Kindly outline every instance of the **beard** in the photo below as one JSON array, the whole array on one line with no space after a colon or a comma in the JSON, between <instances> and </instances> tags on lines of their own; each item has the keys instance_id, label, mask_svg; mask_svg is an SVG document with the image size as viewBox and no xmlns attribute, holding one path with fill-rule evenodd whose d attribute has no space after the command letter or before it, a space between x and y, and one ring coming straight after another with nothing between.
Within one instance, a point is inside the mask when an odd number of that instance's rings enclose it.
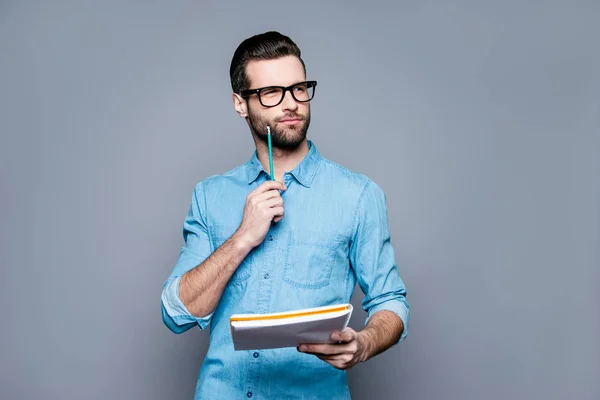
<instances>
[{"instance_id":1,"label":"beard","mask_svg":"<svg viewBox=\"0 0 600 400\"><path fill-rule=\"evenodd\" d=\"M249 108L248 113L248 122L252 131L257 138L265 143L268 143L267 126L270 126L272 147L281 149L292 150L296 148L303 142L306 137L310 122L310 108L306 116L293 113L287 113L271 121L254 113ZM296 126L285 126L279 123L280 119L295 118L302 120Z\"/></svg>"}]
</instances>

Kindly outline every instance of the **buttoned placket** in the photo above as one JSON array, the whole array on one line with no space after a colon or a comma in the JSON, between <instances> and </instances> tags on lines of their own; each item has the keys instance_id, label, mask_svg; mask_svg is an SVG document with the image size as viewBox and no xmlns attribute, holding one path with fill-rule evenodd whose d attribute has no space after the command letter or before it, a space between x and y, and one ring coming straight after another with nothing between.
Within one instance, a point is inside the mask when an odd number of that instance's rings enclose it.
<instances>
[{"instance_id":1,"label":"buttoned placket","mask_svg":"<svg viewBox=\"0 0 600 400\"><path fill-rule=\"evenodd\" d=\"M265 262L259 276L259 284L256 308L256 313L267 313L271 312L270 308L273 284L273 270L277 256L278 238L278 225L273 222L261 246ZM260 369L262 354L259 350L255 351L249 351L249 366L245 388L245 393L247 398L251 398L256 397L257 393L258 374ZM290 172L284 173L284 185L289 188L292 178Z\"/></svg>"}]
</instances>

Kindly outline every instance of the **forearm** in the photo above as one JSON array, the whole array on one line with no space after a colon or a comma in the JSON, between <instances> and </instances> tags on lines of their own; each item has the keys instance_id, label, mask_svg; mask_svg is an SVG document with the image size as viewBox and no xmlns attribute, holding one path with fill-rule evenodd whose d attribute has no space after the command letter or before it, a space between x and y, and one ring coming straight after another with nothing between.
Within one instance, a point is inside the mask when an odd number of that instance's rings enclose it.
<instances>
[{"instance_id":1,"label":"forearm","mask_svg":"<svg viewBox=\"0 0 600 400\"><path fill-rule=\"evenodd\" d=\"M393 312L386 310L382 310L373 314L369 320L365 328L358 332L359 338L365 349L365 361L386 350L398 341L401 336L404 329L404 325L401 318Z\"/></svg>"},{"instance_id":2,"label":"forearm","mask_svg":"<svg viewBox=\"0 0 600 400\"><path fill-rule=\"evenodd\" d=\"M230 278L247 255L252 248L235 234L226 241L201 264L184 274L181 279L179 289L179 296L182 302L190 313L196 317L200 317L208 315L216 308L225 287Z\"/></svg>"}]
</instances>

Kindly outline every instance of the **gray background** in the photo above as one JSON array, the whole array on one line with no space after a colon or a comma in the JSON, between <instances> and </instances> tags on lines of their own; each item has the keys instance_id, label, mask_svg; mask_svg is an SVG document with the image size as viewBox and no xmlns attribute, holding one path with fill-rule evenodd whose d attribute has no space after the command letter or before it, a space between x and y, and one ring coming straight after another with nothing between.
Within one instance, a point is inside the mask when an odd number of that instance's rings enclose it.
<instances>
[{"instance_id":1,"label":"gray background","mask_svg":"<svg viewBox=\"0 0 600 400\"><path fill-rule=\"evenodd\" d=\"M0 333L0 399L190 399L209 335L196 329L174 336L160 321L160 289L178 256L183 221L196 181L246 162L254 148L245 123L233 112L227 71L234 48L247 36L275 28L291 36L302 48L310 78L319 80L309 135L326 157L371 177L386 190L392 239L413 311L408 341L348 372L355 399L600 399L600 298L600 116L599 3L590 1L502 2L454 2L338 3L196 2L40 2L2 1L0 5L0 241L2 326ZM361 327L363 311L355 313L351 326Z\"/></svg>"}]
</instances>

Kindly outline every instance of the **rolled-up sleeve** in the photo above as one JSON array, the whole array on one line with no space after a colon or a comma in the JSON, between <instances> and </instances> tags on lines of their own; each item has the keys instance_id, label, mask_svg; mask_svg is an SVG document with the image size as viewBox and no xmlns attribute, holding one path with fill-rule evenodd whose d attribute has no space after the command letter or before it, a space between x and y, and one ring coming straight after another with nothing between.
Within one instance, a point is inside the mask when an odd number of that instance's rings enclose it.
<instances>
[{"instance_id":1,"label":"rolled-up sleeve","mask_svg":"<svg viewBox=\"0 0 600 400\"><path fill-rule=\"evenodd\" d=\"M355 271L358 283L365 295L362 306L368 314L365 325L376 311L387 310L393 312L400 317L404 325L404 330L398 342L403 341L407 337L410 314L410 308L406 298L406 287L400 275L390 237L385 193L374 181L368 181L365 186L359 199L354 218L355 230L350 249L350 261Z\"/></svg>"},{"instance_id":2,"label":"rolled-up sleeve","mask_svg":"<svg viewBox=\"0 0 600 400\"><path fill-rule=\"evenodd\" d=\"M162 315L163 321L170 330L176 333L182 333L195 326L204 329L208 326L212 317L212 313L206 316L198 317L191 314L182 302L179 295L179 287L182 275L202 263L212 252L211 244L207 230L203 210L205 209L203 189L200 181L193 192L191 204L183 224L183 235L185 244L181 249L178 259L172 272L163 285L161 299Z\"/></svg>"}]
</instances>

